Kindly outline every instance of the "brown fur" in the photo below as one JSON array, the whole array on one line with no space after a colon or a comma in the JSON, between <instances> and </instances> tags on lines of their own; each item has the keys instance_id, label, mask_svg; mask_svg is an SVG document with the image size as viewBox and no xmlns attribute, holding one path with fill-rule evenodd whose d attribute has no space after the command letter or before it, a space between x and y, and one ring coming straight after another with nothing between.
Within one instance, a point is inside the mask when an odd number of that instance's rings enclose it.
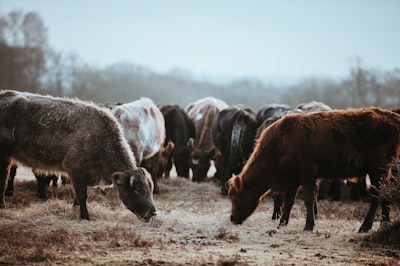
<instances>
[{"instance_id":1,"label":"brown fur","mask_svg":"<svg viewBox=\"0 0 400 266\"><path fill-rule=\"evenodd\" d=\"M133 155L124 137L118 123L111 113L92 104L72 99L54 97L15 91L0 91L0 98L0 170L0 207L4 207L4 189L10 165L15 161L36 170L47 172L63 172L68 174L73 184L76 194L76 204L80 205L81 219L89 219L86 203L88 185L103 185L115 182L118 188L121 200L133 212L144 219L148 220L156 213L152 196L153 185L148 172L136 166ZM142 189L143 193L137 193L138 186Z\"/></svg>"},{"instance_id":2,"label":"brown fur","mask_svg":"<svg viewBox=\"0 0 400 266\"><path fill-rule=\"evenodd\" d=\"M312 230L314 225L314 218L313 211L317 178L324 178L334 180L369 174L372 185L379 186L380 178L387 175L389 163L394 157L398 158L400 153L400 116L392 112L377 108L368 108L355 110L322 112L311 114L299 114L287 115L263 131L251 156L239 176L233 177L230 182L229 194L232 201L232 222L241 223L254 211L264 193L270 189L275 192L287 193L281 224L287 224L296 189L299 185L303 186L305 201L307 208L306 230ZM373 196L370 209L360 230L364 232L370 230L378 202ZM383 219L390 220L386 204L383 208Z\"/></svg>"}]
</instances>

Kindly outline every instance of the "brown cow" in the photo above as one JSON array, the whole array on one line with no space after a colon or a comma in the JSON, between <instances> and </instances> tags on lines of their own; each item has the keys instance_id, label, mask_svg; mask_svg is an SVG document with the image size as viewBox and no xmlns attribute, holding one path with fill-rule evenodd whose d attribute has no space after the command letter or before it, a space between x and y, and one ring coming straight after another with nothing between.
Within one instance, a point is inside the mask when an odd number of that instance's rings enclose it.
<instances>
[{"instance_id":1,"label":"brown cow","mask_svg":"<svg viewBox=\"0 0 400 266\"><path fill-rule=\"evenodd\" d=\"M189 140L190 156L189 164L193 173L192 180L199 182L207 178L207 173L210 167L210 161L218 159L219 153L213 141L213 127L220 111L223 109L228 108L227 104L221 100L207 96L206 98L200 99L188 105L185 110L189 117L194 121L196 136L195 140L191 139Z\"/></svg>"},{"instance_id":2,"label":"brown cow","mask_svg":"<svg viewBox=\"0 0 400 266\"><path fill-rule=\"evenodd\" d=\"M156 213L153 198L153 183L149 174L144 168L138 168L135 163L134 156L125 139L118 123L111 113L92 104L77 100L13 91L0 91L0 207L5 208L4 195L4 190L10 166L16 161L33 169L48 172L60 172L67 173L71 180L76 193L75 202L80 205L80 215L82 219L90 219L86 203L88 185L107 185L115 183L118 189L120 198L127 208L148 222Z\"/></svg>"},{"instance_id":3,"label":"brown cow","mask_svg":"<svg viewBox=\"0 0 400 266\"><path fill-rule=\"evenodd\" d=\"M302 184L307 213L305 230L313 230L314 224L314 206L317 178L324 178L332 180L364 175L368 173L373 186L379 187L380 178L388 175L389 163L400 155L400 115L378 108L369 108L365 109L320 112L311 114L297 114L287 115L263 131L250 158L240 174L231 178L229 182L229 196L232 202L231 221L236 224L240 224L253 213L265 194L269 191L285 193L285 200L280 225L287 225L291 208L294 202L297 188ZM377 197L371 197L371 202L369 210L359 232L366 232L370 230L379 203ZM382 215L383 221L390 221L388 203L385 199L382 203Z\"/></svg>"}]
</instances>

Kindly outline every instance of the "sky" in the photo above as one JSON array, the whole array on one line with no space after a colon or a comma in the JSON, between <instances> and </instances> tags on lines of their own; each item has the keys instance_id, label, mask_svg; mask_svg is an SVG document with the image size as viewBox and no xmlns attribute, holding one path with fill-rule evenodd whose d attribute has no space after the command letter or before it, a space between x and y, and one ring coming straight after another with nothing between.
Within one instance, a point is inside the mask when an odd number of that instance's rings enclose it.
<instances>
[{"instance_id":1,"label":"sky","mask_svg":"<svg viewBox=\"0 0 400 266\"><path fill-rule=\"evenodd\" d=\"M65 53L76 53L87 63L102 67L116 63L126 62L143 66L160 73L166 73L174 69L182 69L201 79L217 79L256 78L263 80L292 79L317 76L340 78L347 76L356 57L360 58L363 66L383 70L391 70L400 66L400 1L396 0L300 0L296 1L282 0L277 1L259 0L158 0L84 0L0 0L0 14L5 14L16 9L26 12L35 11L42 17L47 28L50 45L58 51Z\"/></svg>"}]
</instances>

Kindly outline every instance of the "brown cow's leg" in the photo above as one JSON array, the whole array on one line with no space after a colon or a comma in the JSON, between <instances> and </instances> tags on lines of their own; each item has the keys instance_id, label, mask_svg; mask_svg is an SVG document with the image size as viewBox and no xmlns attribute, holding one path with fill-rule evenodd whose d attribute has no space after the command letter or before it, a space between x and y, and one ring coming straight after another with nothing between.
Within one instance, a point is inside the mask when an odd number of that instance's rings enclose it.
<instances>
[{"instance_id":1,"label":"brown cow's leg","mask_svg":"<svg viewBox=\"0 0 400 266\"><path fill-rule=\"evenodd\" d=\"M286 226L288 223L291 210L291 209L293 205L297 192L296 190L294 191L286 192L284 195L283 213L279 223L279 225L278 227L282 226Z\"/></svg>"},{"instance_id":2,"label":"brown cow's leg","mask_svg":"<svg viewBox=\"0 0 400 266\"><path fill-rule=\"evenodd\" d=\"M382 221L385 222L390 222L390 203L388 199L383 199L381 203L382 211Z\"/></svg>"},{"instance_id":3,"label":"brown cow's leg","mask_svg":"<svg viewBox=\"0 0 400 266\"><path fill-rule=\"evenodd\" d=\"M6 182L9 172L9 160L7 159L4 159L0 160L0 208L4 208L5 206L4 195Z\"/></svg>"},{"instance_id":4,"label":"brown cow's leg","mask_svg":"<svg viewBox=\"0 0 400 266\"><path fill-rule=\"evenodd\" d=\"M170 172L172 168L172 157L170 154L168 157L167 163L164 170L164 176L167 178L171 177L170 176Z\"/></svg>"},{"instance_id":5,"label":"brown cow's leg","mask_svg":"<svg viewBox=\"0 0 400 266\"><path fill-rule=\"evenodd\" d=\"M280 218L282 213L282 207L284 196L283 194L273 194L272 199L273 197L274 207L272 218L272 220L276 220Z\"/></svg>"},{"instance_id":6,"label":"brown cow's leg","mask_svg":"<svg viewBox=\"0 0 400 266\"><path fill-rule=\"evenodd\" d=\"M303 185L303 192L304 200L306 207L306 212L307 210L306 217L306 224L304 230L307 231L312 231L315 224L315 214L317 211L315 203L316 201L317 186L314 183L314 186L310 188L309 186L305 185Z\"/></svg>"},{"instance_id":7,"label":"brown cow's leg","mask_svg":"<svg viewBox=\"0 0 400 266\"><path fill-rule=\"evenodd\" d=\"M370 207L368 212L358 232L360 233L364 232L368 232L372 227L373 221L374 220L379 203L378 195L379 193L376 188L379 188L380 182L380 178L387 175L387 171L380 169L376 171L369 172L371 183L371 194ZM386 200L382 200L382 217L383 221L390 221L390 213L389 202Z\"/></svg>"},{"instance_id":8,"label":"brown cow's leg","mask_svg":"<svg viewBox=\"0 0 400 266\"><path fill-rule=\"evenodd\" d=\"M75 193L74 206L77 202L78 203L80 207L80 215L81 219L90 220L89 215L87 208L87 202L86 204L87 198L87 185L85 181L85 177L81 175L70 175L74 187Z\"/></svg>"},{"instance_id":9,"label":"brown cow's leg","mask_svg":"<svg viewBox=\"0 0 400 266\"><path fill-rule=\"evenodd\" d=\"M9 174L7 186L5 192L5 196L13 196L14 190L14 181L16 173L17 167L18 166L14 164L10 166Z\"/></svg>"},{"instance_id":10,"label":"brown cow's leg","mask_svg":"<svg viewBox=\"0 0 400 266\"><path fill-rule=\"evenodd\" d=\"M379 204L379 201L377 197L375 196L378 194L376 190L377 189L375 189L371 187L371 196L370 207L368 212L358 232L360 233L367 232L372 228L373 220L376 214L377 209Z\"/></svg>"}]
</instances>

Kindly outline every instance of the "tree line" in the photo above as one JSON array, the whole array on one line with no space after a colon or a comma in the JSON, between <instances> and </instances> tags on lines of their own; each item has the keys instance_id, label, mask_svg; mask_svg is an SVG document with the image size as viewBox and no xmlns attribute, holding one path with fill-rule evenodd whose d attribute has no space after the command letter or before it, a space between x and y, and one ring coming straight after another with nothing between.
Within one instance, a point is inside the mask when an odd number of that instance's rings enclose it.
<instances>
[{"instance_id":1,"label":"tree line","mask_svg":"<svg viewBox=\"0 0 400 266\"><path fill-rule=\"evenodd\" d=\"M167 73L157 73L148 68L131 63L117 63L101 68L85 63L78 55L70 53L66 54L59 52L49 45L47 28L40 15L34 12L13 11L7 14L0 14L0 88L34 92L59 96L71 96L95 102L121 102L132 101L143 96L151 98L156 104L177 104L184 107L189 103L203 97L210 96L219 98L230 104L241 104L257 109L268 103L285 103L294 107L303 102L314 100L323 102L333 108L340 108L378 106L385 108L400 108L400 69L380 70L363 66L360 58L356 57L353 64L349 68L349 74L340 80L336 80L317 77L303 79L291 86L279 86L266 84L259 80L242 78L223 84L218 84L193 78L189 70L174 69Z\"/></svg>"}]
</instances>

